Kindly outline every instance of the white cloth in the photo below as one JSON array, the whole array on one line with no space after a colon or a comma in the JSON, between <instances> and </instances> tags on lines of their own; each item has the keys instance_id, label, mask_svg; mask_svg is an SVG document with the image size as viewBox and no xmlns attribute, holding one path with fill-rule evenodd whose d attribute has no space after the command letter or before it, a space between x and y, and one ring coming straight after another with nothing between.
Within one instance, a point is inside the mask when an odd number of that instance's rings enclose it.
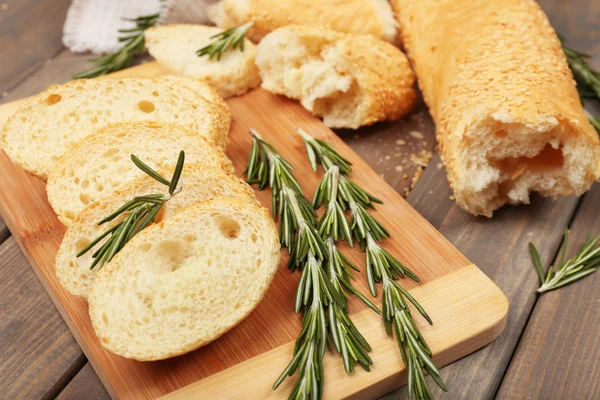
<instances>
[{"instance_id":1,"label":"white cloth","mask_svg":"<svg viewBox=\"0 0 600 400\"><path fill-rule=\"evenodd\" d=\"M134 27L136 23L123 20L123 18L135 18L139 16L154 14L161 10L161 23L177 23L181 22L205 24L209 23L205 10L207 4L213 3L219 0L170 0L166 1L156 0L74 0L68 11L63 31L63 42L65 46L74 52L84 52L89 51L96 54L114 52L123 45L118 42L118 29L125 29Z\"/></svg>"}]
</instances>

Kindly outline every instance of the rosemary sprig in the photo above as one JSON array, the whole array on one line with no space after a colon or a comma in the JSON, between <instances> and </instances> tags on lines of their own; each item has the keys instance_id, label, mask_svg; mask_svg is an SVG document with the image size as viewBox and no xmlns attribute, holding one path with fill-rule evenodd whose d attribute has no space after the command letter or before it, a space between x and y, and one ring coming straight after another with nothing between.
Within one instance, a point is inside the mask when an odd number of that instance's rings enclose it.
<instances>
[{"instance_id":1,"label":"rosemary sprig","mask_svg":"<svg viewBox=\"0 0 600 400\"><path fill-rule=\"evenodd\" d=\"M217 61L221 59L222 54L230 48L234 50L237 48L242 52L244 51L244 41L246 32L253 24L253 20L245 24L217 34L212 36L211 39L216 39L204 47L196 51L197 56L200 57L207 55L211 61L216 54Z\"/></svg>"},{"instance_id":2,"label":"rosemary sprig","mask_svg":"<svg viewBox=\"0 0 600 400\"><path fill-rule=\"evenodd\" d=\"M596 246L600 240L600 235L595 237L589 236L583 246L575 256L565 261L568 238L568 229L565 230L560 252L560 258L557 266L551 266L544 272L537 249L533 243L529 243L530 252L542 286L537 289L537 293L541 293L562 287L585 277L596 271L596 267L600 262L600 246Z\"/></svg>"},{"instance_id":3,"label":"rosemary sprig","mask_svg":"<svg viewBox=\"0 0 600 400\"><path fill-rule=\"evenodd\" d=\"M409 400L415 395L417 399L428 399L433 398L424 377L422 369L425 368L443 391L447 390L438 370L432 362L431 352L413 320L405 299L408 299L424 318L432 325L432 321L420 304L400 285L393 280L405 276L419 282L417 275L390 254L376 242L389 237L389 232L367 212L367 208L374 208L373 203L381 201L368 193L346 177L351 171L351 162L338 154L332 146L321 140L314 138L299 128L297 131L304 139L312 169L317 170L317 164L321 164L326 172L317 189L312 203L316 208L325 203L327 209L332 209L335 204L351 212L350 229L361 244L361 249L366 253L366 269L369 288L373 296L377 296L376 283L383 282L383 318L387 333L391 336L395 333L403 360L408 370L408 380ZM344 225L345 215L336 211L329 218L327 226L340 227ZM337 233L341 238L346 232L344 228ZM336 182L335 177L341 173L342 174Z\"/></svg>"},{"instance_id":4,"label":"rosemary sprig","mask_svg":"<svg viewBox=\"0 0 600 400\"><path fill-rule=\"evenodd\" d=\"M592 98L600 101L600 72L593 69L592 68L589 63L591 55L571 49L563 44L562 48L566 56L570 68L573 73L582 102L587 98ZM600 118L594 116L586 110L586 114L591 123L600 134ZM565 41L563 37L560 36L561 42Z\"/></svg>"},{"instance_id":5,"label":"rosemary sprig","mask_svg":"<svg viewBox=\"0 0 600 400\"><path fill-rule=\"evenodd\" d=\"M110 215L98 222L98 226L109 222L122 215L126 216L123 220L99 236L78 253L77 258L89 251L106 237L109 237L92 256L93 260L90 269L96 268L100 269L114 257L125 245L135 235L155 221L156 216L166 202L182 190L182 186L179 184L185 158L183 149L179 155L174 173L170 181L163 177L157 172L132 154L131 158L134 164L145 173L169 188L167 194L153 194L136 197L122 206Z\"/></svg>"},{"instance_id":6,"label":"rosemary sprig","mask_svg":"<svg viewBox=\"0 0 600 400\"><path fill-rule=\"evenodd\" d=\"M136 18L122 18L126 21L130 21L135 23L135 27L128 29L119 29L118 32L124 35L118 38L119 42L124 43L120 49L111 54L89 60L93 67L89 70L74 75L73 79L93 78L124 69L131 66L135 57L141 54L145 51L145 39L144 32L149 28L156 25L160 18L160 12L155 14L140 16Z\"/></svg>"}]
</instances>

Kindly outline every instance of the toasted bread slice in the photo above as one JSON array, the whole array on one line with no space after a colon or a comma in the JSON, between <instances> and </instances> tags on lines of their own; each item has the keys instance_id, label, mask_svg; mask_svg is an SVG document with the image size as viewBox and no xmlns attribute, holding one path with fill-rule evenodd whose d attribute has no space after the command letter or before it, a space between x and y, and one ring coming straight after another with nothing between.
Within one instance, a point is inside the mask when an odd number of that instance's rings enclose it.
<instances>
[{"instance_id":1,"label":"toasted bread slice","mask_svg":"<svg viewBox=\"0 0 600 400\"><path fill-rule=\"evenodd\" d=\"M187 162L203 164L220 168L232 172L233 168L230 161L225 155L221 148L208 141L194 131L175 124L168 124L144 121L142 122L129 122L110 125L83 139L61 157L49 177L46 188L49 201L61 222L68 226L86 206L110 194L120 186L145 174L130 161L132 153L156 170L175 166L180 150L185 150Z\"/></svg>"},{"instance_id":2,"label":"toasted bread slice","mask_svg":"<svg viewBox=\"0 0 600 400\"><path fill-rule=\"evenodd\" d=\"M280 249L276 227L267 209L239 199L217 199L193 205L138 234L96 276L89 295L89 312L93 327L102 345L110 351L124 357L144 361L165 359L189 352L213 341L243 320L263 298L278 268Z\"/></svg>"},{"instance_id":3,"label":"toasted bread slice","mask_svg":"<svg viewBox=\"0 0 600 400\"><path fill-rule=\"evenodd\" d=\"M165 186L147 175L122 186L111 195L89 206L81 212L66 232L57 255L55 268L57 276L63 287L71 293L86 299L97 270L91 270L92 255L104 242L99 243L95 248L78 258L77 254L98 236L118 223L121 219L114 220L100 226L96 223L136 196L166 192ZM233 175L213 167L195 164L189 164L184 167L182 175L183 190L171 199L163 206L164 210L161 215L162 220L167 219L186 206L202 201L223 197L231 198L236 197L250 203L258 204L253 191L245 182ZM163 176L172 174L172 170L163 170Z\"/></svg>"},{"instance_id":4,"label":"toasted bread slice","mask_svg":"<svg viewBox=\"0 0 600 400\"><path fill-rule=\"evenodd\" d=\"M158 62L166 73L181 74L205 82L215 89L217 93L225 98L242 94L260 85L260 77L255 63L256 49L250 40L245 39L243 52L237 49L231 49L223 53L218 61L216 55L212 60L207 56L199 57L195 52L213 41L211 37L223 31L219 28L209 26L185 24L174 24L152 27L145 32L146 43L149 52Z\"/></svg>"},{"instance_id":5,"label":"toasted bread slice","mask_svg":"<svg viewBox=\"0 0 600 400\"><path fill-rule=\"evenodd\" d=\"M151 78L134 77L130 78L89 80L78 80L62 85L55 85L38 95L28 100L5 124L0 141L0 145L12 161L45 180L53 169L60 156L82 139L109 124L121 122L146 120L177 123L193 130L197 133L225 148L230 124L229 115L225 118L221 110L184 83L189 80L185 79L155 77Z\"/></svg>"},{"instance_id":6,"label":"toasted bread slice","mask_svg":"<svg viewBox=\"0 0 600 400\"><path fill-rule=\"evenodd\" d=\"M310 26L286 26L270 33L260 42L256 61L263 81L262 86L272 92L299 100L303 106L314 114L321 117L327 126L335 128L356 128L379 121L397 119L406 114L413 108L416 98L414 86L415 77L406 57L397 47L369 35L353 35L336 32L325 28Z\"/></svg>"}]
</instances>

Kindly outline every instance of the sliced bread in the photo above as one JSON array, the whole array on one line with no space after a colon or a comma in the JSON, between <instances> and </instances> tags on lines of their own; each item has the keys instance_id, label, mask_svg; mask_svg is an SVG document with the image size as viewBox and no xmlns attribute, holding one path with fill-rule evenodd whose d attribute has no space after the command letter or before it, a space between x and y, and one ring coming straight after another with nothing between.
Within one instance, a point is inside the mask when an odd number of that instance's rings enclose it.
<instances>
[{"instance_id":1,"label":"sliced bread","mask_svg":"<svg viewBox=\"0 0 600 400\"><path fill-rule=\"evenodd\" d=\"M185 24L173 24L149 28L145 33L146 44L149 52L158 62L165 72L185 75L205 82L215 89L217 93L225 98L242 94L260 85L260 78L255 62L256 48L249 40L245 39L243 52L235 49L224 52L218 61L216 57L211 60L206 56L199 57L195 52L213 41L212 36L221 33L222 29L209 26Z\"/></svg>"},{"instance_id":2,"label":"sliced bread","mask_svg":"<svg viewBox=\"0 0 600 400\"><path fill-rule=\"evenodd\" d=\"M303 25L314 24L326 25L337 31L350 33L371 34L389 42L396 42L397 26L391 7L387 0L324 0L316 1L294 0L223 0L218 3L208 7L207 12L210 19L218 26L225 29L230 29L253 20L254 24L247 35L251 40L257 43L268 33L280 27L295 24Z\"/></svg>"},{"instance_id":3,"label":"sliced bread","mask_svg":"<svg viewBox=\"0 0 600 400\"><path fill-rule=\"evenodd\" d=\"M99 226L97 222L109 215L121 206L136 196L159 193L165 193L166 187L149 176L145 176L122 186L112 194L85 208L73 222L65 234L56 258L55 271L60 282L66 290L75 295L86 298L97 270L91 270L92 255L104 242L99 243L90 251L80 257L76 256L80 251L101 234L118 223L122 219L117 219ZM182 176L183 190L167 202L163 207L162 220L167 219L183 208L198 202L223 197L235 197L250 203L258 204L253 191L245 182L233 175L213 167L195 164L186 164ZM162 170L163 176L172 176L172 170Z\"/></svg>"},{"instance_id":4,"label":"sliced bread","mask_svg":"<svg viewBox=\"0 0 600 400\"><path fill-rule=\"evenodd\" d=\"M263 298L278 268L280 249L276 227L267 209L238 199L217 199L193 205L138 234L96 276L89 295L89 312L93 327L102 345L110 351L121 356L142 361L159 360L187 353L213 341L243 320Z\"/></svg>"},{"instance_id":5,"label":"sliced bread","mask_svg":"<svg viewBox=\"0 0 600 400\"><path fill-rule=\"evenodd\" d=\"M413 108L416 98L414 86L415 78L406 56L396 47L372 36L344 34L320 27L295 25L280 28L267 35L258 46L257 62L263 82L262 86L272 92L299 100L304 107L316 115L323 117L324 124L333 128L356 128L379 121L397 119L406 114Z\"/></svg>"},{"instance_id":6,"label":"sliced bread","mask_svg":"<svg viewBox=\"0 0 600 400\"><path fill-rule=\"evenodd\" d=\"M133 77L131 78L88 80L78 80L62 85L55 85L27 101L5 124L0 141L0 145L12 161L43 179L47 179L61 155L83 138L109 124L127 121L147 120L178 123L193 130L223 147L226 146L230 120L228 115L225 119L220 111L216 112L216 107L188 86L185 81L174 78L165 79L161 77L151 78Z\"/></svg>"},{"instance_id":7,"label":"sliced bread","mask_svg":"<svg viewBox=\"0 0 600 400\"><path fill-rule=\"evenodd\" d=\"M88 205L110 194L120 186L145 174L130 161L132 153L156 170L175 166L180 150L184 150L186 154L186 162L203 164L220 168L231 172L233 168L230 161L225 155L222 149L200 136L196 132L176 124L169 124L147 121L129 122L110 125L83 139L61 156L49 177L46 188L49 201L60 221L69 226L78 214Z\"/></svg>"}]
</instances>

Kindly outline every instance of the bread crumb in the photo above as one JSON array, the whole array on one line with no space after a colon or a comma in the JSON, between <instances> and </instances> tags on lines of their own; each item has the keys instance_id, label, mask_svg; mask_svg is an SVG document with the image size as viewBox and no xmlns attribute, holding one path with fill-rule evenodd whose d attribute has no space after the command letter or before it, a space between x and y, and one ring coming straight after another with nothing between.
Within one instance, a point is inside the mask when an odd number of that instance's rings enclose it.
<instances>
[{"instance_id":1,"label":"bread crumb","mask_svg":"<svg viewBox=\"0 0 600 400\"><path fill-rule=\"evenodd\" d=\"M451 196L450 194L449 199L453 201L455 200L455 197L452 195Z\"/></svg>"},{"instance_id":2,"label":"bread crumb","mask_svg":"<svg viewBox=\"0 0 600 400\"><path fill-rule=\"evenodd\" d=\"M411 183L411 189L413 189L418 181L422 175L423 171L424 170L422 166L418 166L417 169L414 174Z\"/></svg>"},{"instance_id":3,"label":"bread crumb","mask_svg":"<svg viewBox=\"0 0 600 400\"><path fill-rule=\"evenodd\" d=\"M397 139L399 140L396 140L395 144L396 142L396 144L401 146L406 145L406 141L402 139Z\"/></svg>"},{"instance_id":4,"label":"bread crumb","mask_svg":"<svg viewBox=\"0 0 600 400\"><path fill-rule=\"evenodd\" d=\"M385 177L383 173L379 175L381 176L380 177L385 180Z\"/></svg>"},{"instance_id":5,"label":"bread crumb","mask_svg":"<svg viewBox=\"0 0 600 400\"><path fill-rule=\"evenodd\" d=\"M396 171L399 172L403 171L403 166L401 165L397 165L395 168Z\"/></svg>"},{"instance_id":6,"label":"bread crumb","mask_svg":"<svg viewBox=\"0 0 600 400\"><path fill-rule=\"evenodd\" d=\"M407 178L408 180L408 175L407 174L403 174L402 178L406 180Z\"/></svg>"},{"instance_id":7,"label":"bread crumb","mask_svg":"<svg viewBox=\"0 0 600 400\"><path fill-rule=\"evenodd\" d=\"M443 165L440 161L436 166L437 169L440 170L443 168Z\"/></svg>"},{"instance_id":8,"label":"bread crumb","mask_svg":"<svg viewBox=\"0 0 600 400\"><path fill-rule=\"evenodd\" d=\"M389 156L385 156L385 160L390 160L391 157L388 155Z\"/></svg>"},{"instance_id":9,"label":"bread crumb","mask_svg":"<svg viewBox=\"0 0 600 400\"><path fill-rule=\"evenodd\" d=\"M404 197L407 197L409 195L410 191L411 190L407 187L405 187L404 190Z\"/></svg>"},{"instance_id":10,"label":"bread crumb","mask_svg":"<svg viewBox=\"0 0 600 400\"><path fill-rule=\"evenodd\" d=\"M432 157L432 153L431 151L423 150L420 155L412 154L410 156L413 163L420 166L425 167L428 165Z\"/></svg>"},{"instance_id":11,"label":"bread crumb","mask_svg":"<svg viewBox=\"0 0 600 400\"><path fill-rule=\"evenodd\" d=\"M8 10L9 6L7 3L3 3L0 7L1 7L1 9L5 11Z\"/></svg>"},{"instance_id":12,"label":"bread crumb","mask_svg":"<svg viewBox=\"0 0 600 400\"><path fill-rule=\"evenodd\" d=\"M415 131L410 131L409 134L412 137L420 140L424 138L424 136L421 132Z\"/></svg>"}]
</instances>

